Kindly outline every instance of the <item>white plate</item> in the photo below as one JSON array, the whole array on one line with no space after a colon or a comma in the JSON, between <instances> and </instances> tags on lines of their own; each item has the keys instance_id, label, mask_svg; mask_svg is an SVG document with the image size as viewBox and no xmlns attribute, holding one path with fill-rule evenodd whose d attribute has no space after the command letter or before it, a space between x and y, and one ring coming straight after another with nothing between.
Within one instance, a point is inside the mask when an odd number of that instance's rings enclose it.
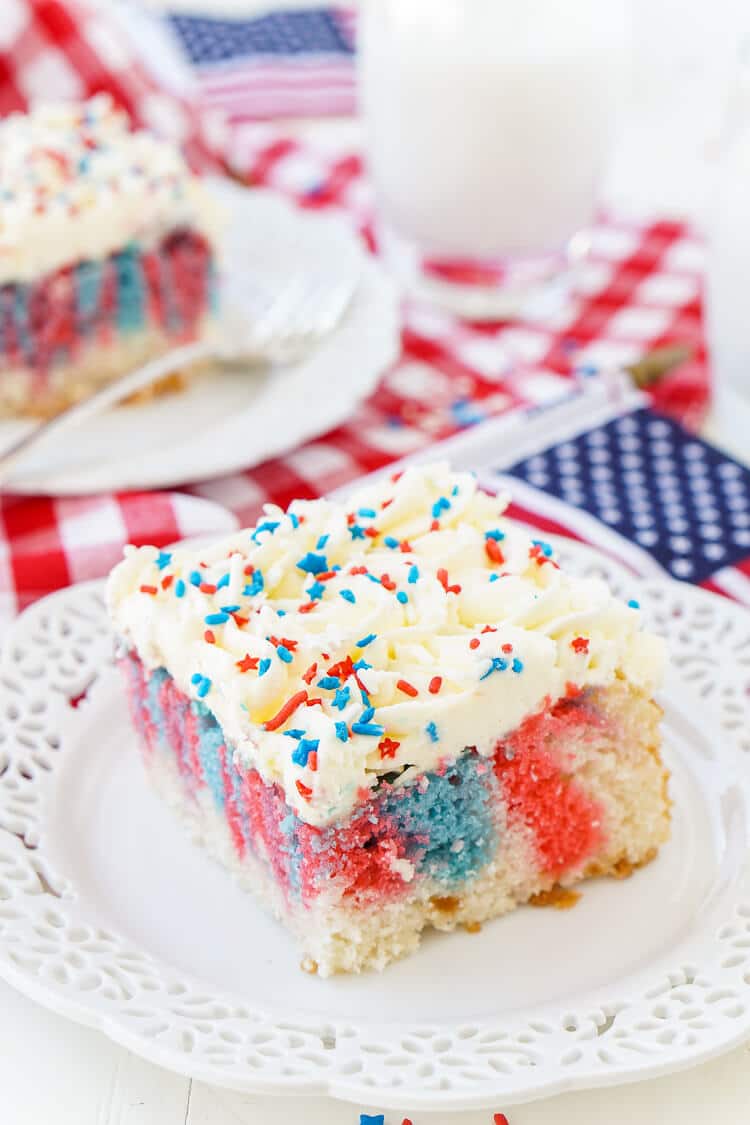
<instances>
[{"instance_id":1,"label":"white plate","mask_svg":"<svg viewBox=\"0 0 750 1125\"><path fill-rule=\"evenodd\" d=\"M137 405L117 407L81 424L75 431L48 439L19 466L8 486L15 492L59 495L173 486L250 468L340 424L374 388L381 374L397 357L399 345L399 311L395 285L341 217L301 211L274 193L227 184L213 185L231 217L225 235L228 262L238 256L279 269L319 271L322 260L328 273L337 277L360 276L356 292L339 326L300 363L271 370L221 370L194 381L186 390ZM0 451L29 427L28 421L0 420Z\"/></svg>"},{"instance_id":2,"label":"white plate","mask_svg":"<svg viewBox=\"0 0 750 1125\"><path fill-rule=\"evenodd\" d=\"M110 666L112 644L97 583L78 586L37 604L18 621L7 641L0 676L0 708L4 731L0 757L0 975L43 1004L100 1030L151 1061L219 1085L264 1093L325 1093L366 1104L428 1110L510 1104L567 1089L641 1079L707 1059L750 1034L750 877L747 860L750 801L747 784L747 702L750 683L750 616L735 605L682 584L654 582L639 585L639 597L672 646L672 671L665 695L667 761L672 771L673 837L655 862L626 882L600 881L587 885L581 903L569 913L523 909L485 926L480 935L440 935L426 941L420 952L379 975L323 980L302 974L293 942L181 830L146 787L117 674ZM618 566L568 543L560 551L568 565L584 573L601 572L631 597L637 586ZM75 709L67 701L85 689L88 697Z\"/></svg>"}]
</instances>

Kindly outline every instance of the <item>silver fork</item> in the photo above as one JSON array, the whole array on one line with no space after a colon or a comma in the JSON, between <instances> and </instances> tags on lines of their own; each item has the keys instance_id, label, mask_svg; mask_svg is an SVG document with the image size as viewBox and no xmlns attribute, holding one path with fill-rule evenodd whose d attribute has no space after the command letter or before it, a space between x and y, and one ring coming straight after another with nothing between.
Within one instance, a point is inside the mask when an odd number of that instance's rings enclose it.
<instances>
[{"instance_id":1,"label":"silver fork","mask_svg":"<svg viewBox=\"0 0 750 1125\"><path fill-rule=\"evenodd\" d=\"M190 365L207 360L225 364L288 364L302 357L334 329L344 315L359 281L359 275L328 277L324 269L314 275L302 274L263 281L259 278L230 276L222 294L223 315L207 338L180 346L107 384L33 428L0 452L0 488L4 484L19 460L50 437L64 432L172 373Z\"/></svg>"}]
</instances>

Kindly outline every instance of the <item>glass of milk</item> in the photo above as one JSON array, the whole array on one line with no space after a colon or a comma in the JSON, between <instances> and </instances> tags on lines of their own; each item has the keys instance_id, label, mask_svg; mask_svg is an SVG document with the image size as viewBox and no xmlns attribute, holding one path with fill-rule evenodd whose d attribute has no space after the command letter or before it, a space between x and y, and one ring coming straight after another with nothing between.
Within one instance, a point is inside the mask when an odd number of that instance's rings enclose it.
<instances>
[{"instance_id":1,"label":"glass of milk","mask_svg":"<svg viewBox=\"0 0 750 1125\"><path fill-rule=\"evenodd\" d=\"M626 35L624 0L363 0L360 47L360 99L368 161L379 207L381 247L404 284L468 315L489 317L517 313L535 289L560 273L587 248L585 232L593 217L599 184L609 153L624 67Z\"/></svg>"}]
</instances>

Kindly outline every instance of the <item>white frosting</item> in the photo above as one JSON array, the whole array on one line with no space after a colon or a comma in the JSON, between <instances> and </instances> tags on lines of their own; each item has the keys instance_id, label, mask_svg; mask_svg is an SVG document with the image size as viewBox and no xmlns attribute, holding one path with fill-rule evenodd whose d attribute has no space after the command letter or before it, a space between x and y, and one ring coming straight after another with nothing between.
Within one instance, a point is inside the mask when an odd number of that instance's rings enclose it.
<instances>
[{"instance_id":1,"label":"white frosting","mask_svg":"<svg viewBox=\"0 0 750 1125\"><path fill-rule=\"evenodd\" d=\"M115 108L108 95L100 95L83 104L43 105L28 115L13 114L0 123L0 283L27 281L75 262L105 257L134 241L150 246L170 231L187 226L213 241L217 223L214 204L175 147L144 131L130 132L127 116Z\"/></svg>"},{"instance_id":2,"label":"white frosting","mask_svg":"<svg viewBox=\"0 0 750 1125\"><path fill-rule=\"evenodd\" d=\"M607 685L619 674L648 691L659 681L663 662L662 641L642 630L639 610L616 600L601 580L569 578L548 555L549 550L502 516L507 502L479 491L474 477L436 465L409 469L395 482L389 478L357 493L346 506L322 500L293 502L287 515L272 505L254 532L245 530L202 550L176 549L169 558L151 547L130 548L109 579L108 597L115 628L149 668L165 666L183 692L203 698L244 763L283 787L288 801L305 821L322 825L347 815L384 773L405 769L398 782L457 758L468 745L489 756L498 740L570 686ZM366 728L354 729L364 709L360 688L351 674L340 679L347 701L322 676L346 657L367 662L356 673L374 711ZM300 690L323 705L300 705L276 731L263 727ZM303 739L317 741L316 758L303 767L291 757L301 744L285 730L303 731ZM299 566L342 568L322 582ZM244 573L250 566L263 575L263 591L254 594L261 581ZM191 571L210 587L206 593L190 582ZM225 622L205 621L229 605ZM282 653L268 637L293 641ZM269 662L244 672L240 660ZM347 742L339 739L335 723L346 724ZM299 612L314 599L314 610Z\"/></svg>"}]
</instances>

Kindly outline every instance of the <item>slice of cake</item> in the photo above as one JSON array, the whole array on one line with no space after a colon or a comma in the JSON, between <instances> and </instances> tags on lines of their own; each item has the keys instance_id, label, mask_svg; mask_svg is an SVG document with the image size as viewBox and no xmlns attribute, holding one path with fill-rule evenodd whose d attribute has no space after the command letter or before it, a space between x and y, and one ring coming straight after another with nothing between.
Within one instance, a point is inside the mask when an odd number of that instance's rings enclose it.
<instances>
[{"instance_id":1,"label":"slice of cake","mask_svg":"<svg viewBox=\"0 0 750 1125\"><path fill-rule=\"evenodd\" d=\"M660 759L659 707L650 699L664 660L661 641L643 630L638 605L616 601L602 581L573 579L558 568L552 549L503 518L504 502L479 490L474 477L440 466L413 468L365 489L344 505L323 500L293 502L287 512L270 506L257 526L203 549L131 549L110 576L108 597L149 777L201 840L297 935L307 967L325 974L383 966L417 947L423 927L470 928L528 901L546 902L589 874L622 874L653 858L670 831L666 773Z\"/></svg>"},{"instance_id":2,"label":"slice of cake","mask_svg":"<svg viewBox=\"0 0 750 1125\"><path fill-rule=\"evenodd\" d=\"M103 94L82 105L44 106L28 115L14 114L0 123L0 414L51 414L165 350L199 336L209 320L215 297L215 208L200 181L192 175L176 148L145 132L131 132L126 116Z\"/></svg>"}]
</instances>

